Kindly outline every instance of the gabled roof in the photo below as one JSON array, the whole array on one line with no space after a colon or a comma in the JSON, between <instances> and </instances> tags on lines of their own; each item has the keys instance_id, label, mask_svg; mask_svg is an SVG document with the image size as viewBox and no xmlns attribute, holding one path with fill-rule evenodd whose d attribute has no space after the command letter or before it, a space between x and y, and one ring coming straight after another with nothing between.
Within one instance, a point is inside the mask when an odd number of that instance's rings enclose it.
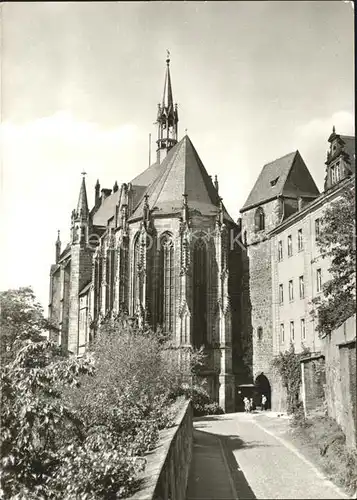
<instances>
[{"instance_id":1,"label":"gabled roof","mask_svg":"<svg viewBox=\"0 0 357 500\"><path fill-rule=\"evenodd\" d=\"M187 202L189 210L196 209L203 215L214 215L218 212L219 198L216 190L191 141L186 134L181 141L172 148L160 166L161 168L153 166L158 173L156 177L145 191L141 199L129 220L137 217L141 217L143 209L144 200L144 196L148 194L148 202L150 209L155 214L163 214L167 215L177 213L181 209L183 201L183 194L187 194ZM224 216L226 220L233 221L224 208Z\"/></svg>"},{"instance_id":2,"label":"gabled roof","mask_svg":"<svg viewBox=\"0 0 357 500\"><path fill-rule=\"evenodd\" d=\"M243 207L240 211L242 212L264 203L281 195L297 197L298 196L313 198L319 195L318 189L313 179L300 154L299 151L295 151L273 161L264 166Z\"/></svg>"},{"instance_id":3,"label":"gabled roof","mask_svg":"<svg viewBox=\"0 0 357 500\"><path fill-rule=\"evenodd\" d=\"M120 194L120 189L107 197L102 202L100 206L93 216L93 225L98 226L107 226L108 219L110 219L115 213L115 208L119 200Z\"/></svg>"}]
</instances>

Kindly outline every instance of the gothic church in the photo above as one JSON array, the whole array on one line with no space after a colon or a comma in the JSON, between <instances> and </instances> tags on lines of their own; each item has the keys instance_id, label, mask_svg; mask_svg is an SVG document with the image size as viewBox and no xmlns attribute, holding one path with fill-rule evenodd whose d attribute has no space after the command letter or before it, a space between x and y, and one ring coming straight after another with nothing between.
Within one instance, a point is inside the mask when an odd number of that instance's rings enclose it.
<instances>
[{"instance_id":1,"label":"gothic church","mask_svg":"<svg viewBox=\"0 0 357 500\"><path fill-rule=\"evenodd\" d=\"M232 349L238 349L241 344L239 318L239 265L240 261L239 228L227 212L219 195L217 177L213 183L187 134L178 141L178 109L174 103L170 73L170 61L167 57L163 98L157 113L157 152L156 161L131 181L120 186L115 182L113 189L101 188L98 180L95 189L95 202L93 208L89 209L84 176L81 184L77 207L71 214L71 241L62 252L59 236L56 245L56 262L51 268L49 317L60 327L59 343L75 355L82 355L101 320L108 315L122 311L154 327L160 326L172 334L177 347L206 346L207 364L203 374L208 382L209 391L226 411L233 411L235 379L242 367L232 367ZM234 358L240 360L239 354Z\"/></svg>"},{"instance_id":2,"label":"gothic church","mask_svg":"<svg viewBox=\"0 0 357 500\"><path fill-rule=\"evenodd\" d=\"M204 346L207 358L202 374L207 381L210 394L226 412L238 409L238 390L256 390L257 397L263 393L268 396L268 407L284 412L286 397L280 379L272 369L272 359L293 344L298 353L305 346L311 350L310 361L305 359L304 374L310 373L310 366L324 359L324 345L311 315L311 301L322 292L323 285L329 278L329 261L320 255L317 240L325 208L355 184L355 137L337 134L334 127L328 141L330 145L325 164L326 177L323 192L319 191L300 153L296 150L264 166L241 211L241 217L236 223L227 212L218 191L218 180L212 181L187 134L178 141L178 112L173 100L169 59L167 59L163 98L157 113L157 161L129 182L106 190L96 183L94 206L89 209L84 176L81 184L77 206L71 216L71 241L62 252L59 236L56 243L56 263L51 266L49 317L60 329L58 342L72 354L82 355L103 318L124 311L140 323L162 328L172 334L177 348ZM308 398L308 374L303 380L304 406ZM178 349L182 356L187 351Z\"/></svg>"}]
</instances>

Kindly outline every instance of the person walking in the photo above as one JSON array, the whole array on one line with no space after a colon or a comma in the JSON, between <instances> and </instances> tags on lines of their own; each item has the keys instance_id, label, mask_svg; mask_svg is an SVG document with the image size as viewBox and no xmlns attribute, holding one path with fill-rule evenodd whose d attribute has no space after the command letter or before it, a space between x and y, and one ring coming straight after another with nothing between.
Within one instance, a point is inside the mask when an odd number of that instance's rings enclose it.
<instances>
[{"instance_id":1,"label":"person walking","mask_svg":"<svg viewBox=\"0 0 357 500\"><path fill-rule=\"evenodd\" d=\"M265 395L263 393L261 403L261 409L263 410L267 409L266 408L267 399Z\"/></svg>"},{"instance_id":2,"label":"person walking","mask_svg":"<svg viewBox=\"0 0 357 500\"><path fill-rule=\"evenodd\" d=\"M244 397L243 402L244 400L244 404L245 412L248 413L249 411L249 401L247 397Z\"/></svg>"},{"instance_id":3,"label":"person walking","mask_svg":"<svg viewBox=\"0 0 357 500\"><path fill-rule=\"evenodd\" d=\"M254 407L253 398L250 398L249 405L249 410L250 412L253 411L253 405Z\"/></svg>"}]
</instances>

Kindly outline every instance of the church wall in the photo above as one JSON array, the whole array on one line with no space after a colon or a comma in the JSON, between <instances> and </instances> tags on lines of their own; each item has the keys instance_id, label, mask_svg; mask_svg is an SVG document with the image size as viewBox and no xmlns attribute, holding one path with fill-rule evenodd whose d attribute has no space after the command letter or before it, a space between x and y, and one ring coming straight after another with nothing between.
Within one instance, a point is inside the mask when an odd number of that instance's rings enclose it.
<instances>
[{"instance_id":1,"label":"church wall","mask_svg":"<svg viewBox=\"0 0 357 500\"><path fill-rule=\"evenodd\" d=\"M78 243L72 246L71 255L71 272L69 296L69 317L68 340L68 348L71 353L78 354L79 321L79 291L91 280L92 270L92 253L86 248L81 247Z\"/></svg>"},{"instance_id":2,"label":"church wall","mask_svg":"<svg viewBox=\"0 0 357 500\"><path fill-rule=\"evenodd\" d=\"M49 319L53 322L55 326L59 327L60 323L61 309L61 271L60 267L50 276L50 296L49 315ZM58 332L51 332L50 336L51 340L56 341L58 340Z\"/></svg>"},{"instance_id":3,"label":"church wall","mask_svg":"<svg viewBox=\"0 0 357 500\"><path fill-rule=\"evenodd\" d=\"M69 315L69 311L70 297L69 293L70 289L71 267L71 262L70 260L63 264L63 279L62 283L63 285L62 289L61 302L61 345L65 350L68 346L68 335Z\"/></svg>"}]
</instances>

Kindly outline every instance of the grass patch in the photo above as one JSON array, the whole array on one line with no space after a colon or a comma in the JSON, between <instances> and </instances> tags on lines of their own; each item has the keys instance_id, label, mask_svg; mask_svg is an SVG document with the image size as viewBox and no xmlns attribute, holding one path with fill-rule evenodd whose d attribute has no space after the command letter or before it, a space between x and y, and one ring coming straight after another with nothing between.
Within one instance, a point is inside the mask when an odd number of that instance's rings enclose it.
<instances>
[{"instance_id":1,"label":"grass patch","mask_svg":"<svg viewBox=\"0 0 357 500\"><path fill-rule=\"evenodd\" d=\"M305 418L303 411L299 410L292 418L291 425L293 427L295 436L300 438L311 447L319 450L319 464L328 477L336 484L346 489L350 494L354 494L357 489L357 449L347 448L345 435L340 427L335 420L325 415L318 414Z\"/></svg>"}]
</instances>

